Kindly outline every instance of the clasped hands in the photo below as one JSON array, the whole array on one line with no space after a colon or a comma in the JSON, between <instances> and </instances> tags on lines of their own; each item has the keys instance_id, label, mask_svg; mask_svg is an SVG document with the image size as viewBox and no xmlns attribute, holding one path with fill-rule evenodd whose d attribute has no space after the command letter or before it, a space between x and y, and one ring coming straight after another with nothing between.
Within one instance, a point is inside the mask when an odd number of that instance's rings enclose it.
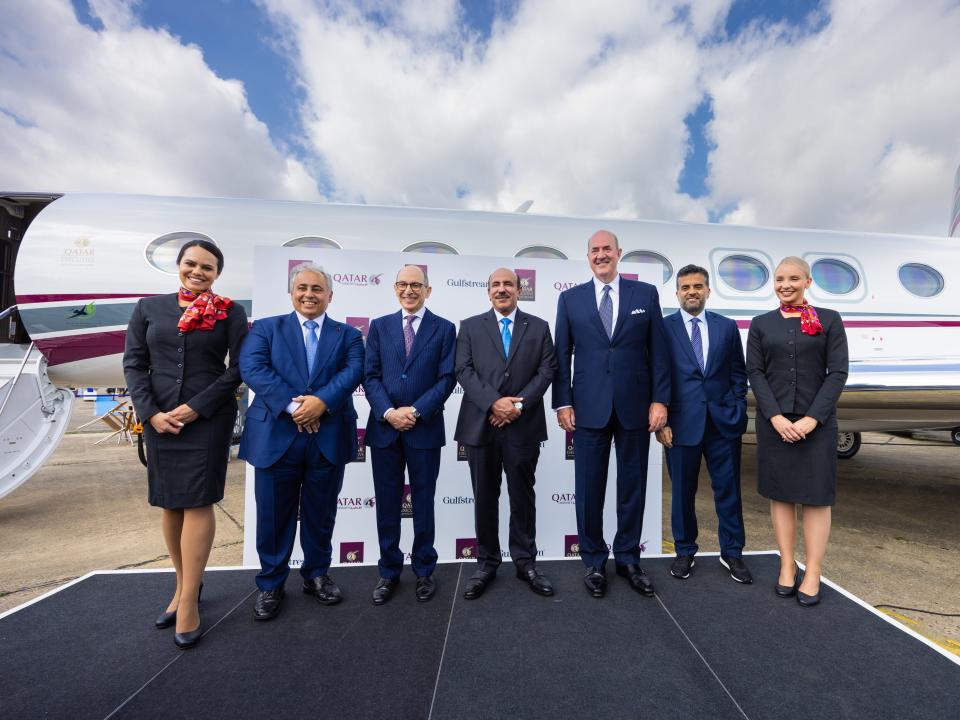
<instances>
[{"instance_id":1,"label":"clasped hands","mask_svg":"<svg viewBox=\"0 0 960 720\"><path fill-rule=\"evenodd\" d=\"M390 409L385 415L385 419L396 431L403 432L409 430L416 424L417 418L411 405L403 407Z\"/></svg>"},{"instance_id":2,"label":"clasped hands","mask_svg":"<svg viewBox=\"0 0 960 720\"><path fill-rule=\"evenodd\" d=\"M185 425L196 420L200 415L187 405L182 403L181 405L168 412L158 412L151 416L148 421L158 434L178 434Z\"/></svg>"},{"instance_id":3,"label":"clasped hands","mask_svg":"<svg viewBox=\"0 0 960 720\"><path fill-rule=\"evenodd\" d=\"M783 441L790 443L801 441L818 426L818 421L811 417L805 416L793 422L789 421L783 414L772 417L770 421L774 428L780 435Z\"/></svg>"},{"instance_id":4,"label":"clasped hands","mask_svg":"<svg viewBox=\"0 0 960 720\"><path fill-rule=\"evenodd\" d=\"M495 427L504 427L517 419L521 415L521 411L514 406L515 403L524 401L522 397L504 396L495 401L490 407L491 413L489 417L489 423Z\"/></svg>"},{"instance_id":5,"label":"clasped hands","mask_svg":"<svg viewBox=\"0 0 960 720\"><path fill-rule=\"evenodd\" d=\"M314 433L318 430L321 418L328 409L326 403L315 395L301 395L296 397L292 398L292 402L299 403L299 407L292 413L292 417L297 426L298 432Z\"/></svg>"}]
</instances>

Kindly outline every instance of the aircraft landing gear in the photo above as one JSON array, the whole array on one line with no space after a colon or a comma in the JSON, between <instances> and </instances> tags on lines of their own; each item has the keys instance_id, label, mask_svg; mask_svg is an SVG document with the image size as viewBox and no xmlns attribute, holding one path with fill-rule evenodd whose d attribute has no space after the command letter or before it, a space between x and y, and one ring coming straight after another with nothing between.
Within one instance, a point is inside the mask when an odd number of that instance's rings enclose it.
<instances>
[{"instance_id":1,"label":"aircraft landing gear","mask_svg":"<svg viewBox=\"0 0 960 720\"><path fill-rule=\"evenodd\" d=\"M956 445L960 445L960 427L954 427L950 432L952 442Z\"/></svg>"},{"instance_id":2,"label":"aircraft landing gear","mask_svg":"<svg viewBox=\"0 0 960 720\"><path fill-rule=\"evenodd\" d=\"M861 447L861 434L857 432L839 432L837 435L837 456L841 459L849 459L855 456Z\"/></svg>"}]
</instances>

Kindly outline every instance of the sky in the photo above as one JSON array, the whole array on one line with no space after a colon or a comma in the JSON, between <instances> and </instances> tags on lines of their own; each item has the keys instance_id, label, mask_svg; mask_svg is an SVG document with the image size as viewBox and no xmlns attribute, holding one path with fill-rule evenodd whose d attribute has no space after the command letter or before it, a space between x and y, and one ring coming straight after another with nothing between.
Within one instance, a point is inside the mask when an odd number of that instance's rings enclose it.
<instances>
[{"instance_id":1,"label":"sky","mask_svg":"<svg viewBox=\"0 0 960 720\"><path fill-rule=\"evenodd\" d=\"M119 192L263 198L510 211L530 199L533 213L947 235L960 150L959 0L628 0L406 0L0 0L0 191Z\"/></svg>"}]
</instances>

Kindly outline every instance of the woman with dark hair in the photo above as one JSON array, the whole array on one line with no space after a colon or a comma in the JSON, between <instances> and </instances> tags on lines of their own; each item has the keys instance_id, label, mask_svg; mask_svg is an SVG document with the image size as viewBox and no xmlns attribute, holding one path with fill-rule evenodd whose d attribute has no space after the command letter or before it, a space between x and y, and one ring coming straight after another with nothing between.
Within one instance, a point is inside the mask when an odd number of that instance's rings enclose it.
<instances>
[{"instance_id":1,"label":"woman with dark hair","mask_svg":"<svg viewBox=\"0 0 960 720\"><path fill-rule=\"evenodd\" d=\"M750 324L746 356L746 369L757 407L756 419L758 492L770 500L772 522L780 554L780 574L774 591L781 597L795 597L803 607L819 603L821 569L827 546L836 491L836 407L848 375L848 347L842 319L836 311L811 306L803 296L811 283L810 267L801 257L784 257L775 270L774 288L781 305L774 311L755 317ZM798 506L802 506L802 521L806 566L802 573L794 559Z\"/></svg>"},{"instance_id":2,"label":"woman with dark hair","mask_svg":"<svg viewBox=\"0 0 960 720\"><path fill-rule=\"evenodd\" d=\"M212 242L197 239L183 245L177 258L180 287L179 292L142 298L135 307L128 326L123 364L126 381L137 415L144 424L150 504L162 508L161 527L176 574L176 592L155 623L159 629L175 625L174 643L183 649L195 646L202 634L198 605L204 569L216 534L213 504L223 499L228 456L237 410L235 393L241 381L238 364L239 349L249 327L244 307L212 292L212 285L223 270L223 254Z\"/></svg>"}]
</instances>

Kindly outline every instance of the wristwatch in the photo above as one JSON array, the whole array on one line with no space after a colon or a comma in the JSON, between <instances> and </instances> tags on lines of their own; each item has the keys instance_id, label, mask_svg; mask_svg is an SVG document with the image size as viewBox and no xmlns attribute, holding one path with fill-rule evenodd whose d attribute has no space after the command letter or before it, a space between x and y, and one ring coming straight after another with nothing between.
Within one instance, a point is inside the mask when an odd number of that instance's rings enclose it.
<instances>
[{"instance_id":1,"label":"wristwatch","mask_svg":"<svg viewBox=\"0 0 960 720\"><path fill-rule=\"evenodd\" d=\"M517 401L513 403L513 407L517 410L522 412L523 408L523 404L522 401Z\"/></svg>"},{"instance_id":2,"label":"wristwatch","mask_svg":"<svg viewBox=\"0 0 960 720\"><path fill-rule=\"evenodd\" d=\"M420 418L421 414L415 407L411 406L412 411L415 418Z\"/></svg>"}]
</instances>

